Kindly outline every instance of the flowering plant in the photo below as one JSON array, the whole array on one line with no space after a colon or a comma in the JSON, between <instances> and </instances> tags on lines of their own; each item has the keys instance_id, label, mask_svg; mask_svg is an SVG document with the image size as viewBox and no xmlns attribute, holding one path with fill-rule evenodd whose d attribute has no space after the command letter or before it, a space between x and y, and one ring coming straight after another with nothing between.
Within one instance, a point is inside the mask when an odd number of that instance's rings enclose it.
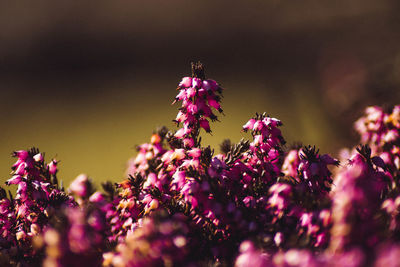
<instances>
[{"instance_id":1,"label":"flowering plant","mask_svg":"<svg viewBox=\"0 0 400 267\"><path fill-rule=\"evenodd\" d=\"M88 264L99 266L201 266L217 265L228 266L318 266L324 264L331 266L383 266L400 255L400 190L399 179L400 157L400 106L396 106L389 114L378 107L368 107L365 115L356 122L356 130L360 133L362 145L342 152L342 163L327 154L322 154L313 146L286 147L280 128L283 122L266 114L257 114L244 124L242 131L251 133L252 139L233 144L228 140L223 141L220 154L202 144L201 132L211 133L210 123L218 120L217 114L222 113L221 102L223 89L216 81L206 78L203 65L199 63L192 63L192 76L183 78L177 87L178 93L173 102L181 105L174 121L179 129L175 132L163 127L154 132L149 143L138 146L138 154L128 162L127 180L114 184L108 182L102 183L103 191L95 191L93 183L86 175L77 176L66 191L57 178L57 160L45 163L43 154L36 149L15 151L16 162L12 167L12 176L5 185L17 185L16 194L0 189L0 265L26 266L84 266Z\"/></svg>"}]
</instances>

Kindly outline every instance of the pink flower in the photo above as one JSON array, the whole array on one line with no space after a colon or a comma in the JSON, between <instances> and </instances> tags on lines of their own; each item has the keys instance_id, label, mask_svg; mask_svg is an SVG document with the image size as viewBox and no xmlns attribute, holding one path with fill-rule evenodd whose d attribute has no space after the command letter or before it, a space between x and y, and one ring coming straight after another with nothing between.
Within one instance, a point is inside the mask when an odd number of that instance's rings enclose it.
<instances>
[{"instance_id":1,"label":"pink flower","mask_svg":"<svg viewBox=\"0 0 400 267\"><path fill-rule=\"evenodd\" d=\"M7 185L14 184L19 184L23 179L24 178L20 175L16 175L12 176L10 179L9 178L6 182Z\"/></svg>"},{"instance_id":2,"label":"pink flower","mask_svg":"<svg viewBox=\"0 0 400 267\"><path fill-rule=\"evenodd\" d=\"M202 119L198 122L200 123L200 127L204 129L207 133L211 132L210 126L208 120L204 119Z\"/></svg>"},{"instance_id":3,"label":"pink flower","mask_svg":"<svg viewBox=\"0 0 400 267\"><path fill-rule=\"evenodd\" d=\"M187 148L192 148L194 146L194 142L193 138L185 138L183 141L184 146Z\"/></svg>"},{"instance_id":4,"label":"pink flower","mask_svg":"<svg viewBox=\"0 0 400 267\"><path fill-rule=\"evenodd\" d=\"M39 153L37 154L32 158L37 162L43 162L44 160L43 154L41 153Z\"/></svg>"},{"instance_id":5,"label":"pink flower","mask_svg":"<svg viewBox=\"0 0 400 267\"><path fill-rule=\"evenodd\" d=\"M70 185L69 190L71 193L75 194L80 197L84 197L88 196L89 190L88 186L89 184L89 179L87 175L85 174L81 174L75 178Z\"/></svg>"},{"instance_id":6,"label":"pink flower","mask_svg":"<svg viewBox=\"0 0 400 267\"><path fill-rule=\"evenodd\" d=\"M199 158L201 155L201 149L199 148L194 148L188 151L187 152L188 155L193 158Z\"/></svg>"},{"instance_id":7,"label":"pink flower","mask_svg":"<svg viewBox=\"0 0 400 267\"><path fill-rule=\"evenodd\" d=\"M252 118L253 119L251 119L244 125L243 126L243 131L245 131L252 130L256 121L256 120Z\"/></svg>"},{"instance_id":8,"label":"pink flower","mask_svg":"<svg viewBox=\"0 0 400 267\"><path fill-rule=\"evenodd\" d=\"M202 86L205 90L210 91L214 91L218 90L219 87L216 81L212 80L204 80L202 84Z\"/></svg>"},{"instance_id":9,"label":"pink flower","mask_svg":"<svg viewBox=\"0 0 400 267\"><path fill-rule=\"evenodd\" d=\"M29 155L28 151L22 150L18 150L20 151L15 151L14 154L19 159L24 161L25 160L29 157Z\"/></svg>"},{"instance_id":10,"label":"pink flower","mask_svg":"<svg viewBox=\"0 0 400 267\"><path fill-rule=\"evenodd\" d=\"M193 98L196 94L196 89L192 87L191 87L187 89L186 92L187 98Z\"/></svg>"},{"instance_id":11,"label":"pink flower","mask_svg":"<svg viewBox=\"0 0 400 267\"><path fill-rule=\"evenodd\" d=\"M202 79L198 78L194 77L196 78L192 78L192 85L193 87L198 89L199 88L202 86Z\"/></svg>"},{"instance_id":12,"label":"pink flower","mask_svg":"<svg viewBox=\"0 0 400 267\"><path fill-rule=\"evenodd\" d=\"M100 203L105 200L105 198L103 194L100 192L98 191L94 193L90 196L89 201L95 203Z\"/></svg>"},{"instance_id":13,"label":"pink flower","mask_svg":"<svg viewBox=\"0 0 400 267\"><path fill-rule=\"evenodd\" d=\"M57 162L54 158L49 165L48 163L49 174L50 173L52 175L56 174L57 170Z\"/></svg>"},{"instance_id":14,"label":"pink flower","mask_svg":"<svg viewBox=\"0 0 400 267\"><path fill-rule=\"evenodd\" d=\"M172 184L176 184L180 190L183 187L186 181L186 175L185 171L176 171L172 177L173 178L172 183Z\"/></svg>"},{"instance_id":15,"label":"pink flower","mask_svg":"<svg viewBox=\"0 0 400 267\"><path fill-rule=\"evenodd\" d=\"M244 198L243 201L244 205L249 208L253 208L255 205L255 201L254 197L250 196L248 196Z\"/></svg>"},{"instance_id":16,"label":"pink flower","mask_svg":"<svg viewBox=\"0 0 400 267\"><path fill-rule=\"evenodd\" d=\"M221 106L216 100L212 98L208 98L208 104L212 107L219 111L221 111Z\"/></svg>"},{"instance_id":17,"label":"pink flower","mask_svg":"<svg viewBox=\"0 0 400 267\"><path fill-rule=\"evenodd\" d=\"M24 162L20 164L15 171L15 174L20 175L25 175L26 173L26 168L28 167L26 163Z\"/></svg>"},{"instance_id":18,"label":"pink flower","mask_svg":"<svg viewBox=\"0 0 400 267\"><path fill-rule=\"evenodd\" d=\"M191 87L192 85L192 78L190 77L184 77L180 83L179 82L179 87Z\"/></svg>"}]
</instances>

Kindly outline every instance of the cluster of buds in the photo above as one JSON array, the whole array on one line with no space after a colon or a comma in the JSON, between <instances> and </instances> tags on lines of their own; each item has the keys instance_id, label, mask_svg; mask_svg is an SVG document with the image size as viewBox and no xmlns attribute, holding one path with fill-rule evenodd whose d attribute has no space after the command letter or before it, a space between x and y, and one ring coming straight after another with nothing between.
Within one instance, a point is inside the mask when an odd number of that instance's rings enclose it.
<instances>
[{"instance_id":1,"label":"cluster of buds","mask_svg":"<svg viewBox=\"0 0 400 267\"><path fill-rule=\"evenodd\" d=\"M102 251L108 247L107 234L107 226L104 214L100 209L95 207L86 206L84 207L69 207L63 210L59 216L61 223L55 223L46 229L43 234L37 237L34 241L36 250L43 251L46 255L43 261L43 266L90 266L88 265L99 266L102 264Z\"/></svg>"},{"instance_id":2,"label":"cluster of buds","mask_svg":"<svg viewBox=\"0 0 400 267\"><path fill-rule=\"evenodd\" d=\"M332 215L333 219L332 238L330 245L331 251L343 251L360 247L367 250L372 248L381 241L382 236L381 232L385 229L377 216L387 191L389 179L379 166L375 165L371 159L371 149L367 146L360 146L357 153L349 160L348 165L341 169L338 173L334 182L336 186L333 195L333 200Z\"/></svg>"},{"instance_id":3,"label":"cluster of buds","mask_svg":"<svg viewBox=\"0 0 400 267\"><path fill-rule=\"evenodd\" d=\"M338 166L339 162L327 154L321 155L318 154L319 151L315 149L315 147L308 146L301 149L299 153L300 159L298 170L298 175L297 179L301 181L299 182L306 187L308 191L318 197L325 197L330 191L332 182L331 173L328 167L329 165Z\"/></svg>"},{"instance_id":4,"label":"cluster of buds","mask_svg":"<svg viewBox=\"0 0 400 267\"><path fill-rule=\"evenodd\" d=\"M355 124L355 128L361 137L361 142L370 145L374 153L376 149L377 150L386 150L392 147L388 147L388 145L392 145L398 143L399 135L398 131L400 128L400 105L394 107L391 113L385 113L381 107L373 106L366 108L364 116L357 120Z\"/></svg>"},{"instance_id":5,"label":"cluster of buds","mask_svg":"<svg viewBox=\"0 0 400 267\"><path fill-rule=\"evenodd\" d=\"M163 145L168 129L164 127L162 127L155 132L151 137L150 143L145 143L137 147L138 155L128 161L128 167L126 171L126 175L134 175L139 172L144 177L148 172L153 171L157 167L158 161L157 161L165 152Z\"/></svg>"},{"instance_id":6,"label":"cluster of buds","mask_svg":"<svg viewBox=\"0 0 400 267\"><path fill-rule=\"evenodd\" d=\"M274 181L280 174L280 166L283 153L281 146L286 143L278 127L282 126L282 122L277 119L269 117L266 113L261 114L256 114L256 118L251 118L243 127L243 131L246 132L250 130L253 137L253 142L251 142L249 151L246 153L249 163L255 171L261 176L263 181L270 183Z\"/></svg>"},{"instance_id":7,"label":"cluster of buds","mask_svg":"<svg viewBox=\"0 0 400 267\"><path fill-rule=\"evenodd\" d=\"M303 232L305 236L311 239L309 242L316 248L323 248L327 246L329 241L330 233L329 233L332 225L332 221L331 217L332 217L330 210L324 209L324 210L313 212L306 212L301 215L300 220L300 226L301 232Z\"/></svg>"},{"instance_id":8,"label":"cluster of buds","mask_svg":"<svg viewBox=\"0 0 400 267\"><path fill-rule=\"evenodd\" d=\"M328 169L328 165L333 165L337 166L338 161L332 158L328 155L319 155L317 150L313 147L308 146L300 149L293 149L288 151L281 167L283 177L279 177L278 181L269 188L270 195L268 199L267 211L271 214L275 234L274 239L275 245L279 247L295 247L296 245L307 246L311 248L322 248L327 246L330 238L331 220L329 191L332 183L331 173ZM292 242L296 238L297 242Z\"/></svg>"},{"instance_id":9,"label":"cluster of buds","mask_svg":"<svg viewBox=\"0 0 400 267\"><path fill-rule=\"evenodd\" d=\"M213 121L217 120L217 116L213 112L212 108L221 113L223 112L220 105L222 89L215 80L205 79L204 66L199 62L197 63L192 63L192 77L184 77L178 87L179 92L175 99L174 103L177 101L181 101L182 105L178 114L174 121L179 125L184 126L175 133L175 137L182 140L185 147L189 147L199 146L198 136L201 127L207 132L211 132L209 120Z\"/></svg>"},{"instance_id":10,"label":"cluster of buds","mask_svg":"<svg viewBox=\"0 0 400 267\"><path fill-rule=\"evenodd\" d=\"M40 235L49 224L57 210L63 207L74 206L75 202L72 197L66 194L63 190L62 186L59 188L56 175L57 171L57 161L53 160L48 165L44 161L44 155L34 148L28 151L22 150L14 152L14 157L17 157L17 161L12 167L12 177L6 181L6 185L17 185L17 191L14 197L10 193L8 200L4 189L0 188L0 227L1 235L0 239L2 244L0 250L2 254L9 256L11 262L17 259L21 259L28 264L32 264L37 261L38 256L36 251L32 249L32 241L34 237Z\"/></svg>"},{"instance_id":11,"label":"cluster of buds","mask_svg":"<svg viewBox=\"0 0 400 267\"><path fill-rule=\"evenodd\" d=\"M400 126L400 105L394 107L390 113L385 113L382 108L375 106L368 107L365 111L365 115L356 121L355 126L356 131L361 135L361 143L369 145L372 151L372 154L380 156L389 168L398 175L396 170L400 170L400 132L399 134Z\"/></svg>"},{"instance_id":12,"label":"cluster of buds","mask_svg":"<svg viewBox=\"0 0 400 267\"><path fill-rule=\"evenodd\" d=\"M273 148L279 147L280 145L285 144L285 140L282 136L280 129L278 127L282 126L282 122L278 119L269 117L266 113L261 114L256 114L256 118L251 118L243 127L243 131L247 132L250 130L254 138L254 140L250 147L253 152L255 152L257 147L263 153L267 153Z\"/></svg>"},{"instance_id":13,"label":"cluster of buds","mask_svg":"<svg viewBox=\"0 0 400 267\"><path fill-rule=\"evenodd\" d=\"M384 212L388 215L388 227L389 237L394 240L400 240L400 196L395 197L397 198L388 198L384 201L383 202L381 207Z\"/></svg>"},{"instance_id":14,"label":"cluster of buds","mask_svg":"<svg viewBox=\"0 0 400 267\"><path fill-rule=\"evenodd\" d=\"M116 248L116 252L109 252L104 254L103 266L112 266L117 267L130 266L134 267L145 266L177 266L190 265L191 258L188 258L188 245L187 235L189 231L187 223L187 219L183 214L177 213L170 217L166 211L160 210L141 220L134 232L128 234L124 242L119 244Z\"/></svg>"},{"instance_id":15,"label":"cluster of buds","mask_svg":"<svg viewBox=\"0 0 400 267\"><path fill-rule=\"evenodd\" d=\"M314 147L306 146L300 149L294 149L289 151L286 156L282 166L282 171L287 177L292 179L297 185L297 189L303 193L308 193L313 195L313 198L317 197L322 198L327 196L331 189L332 181L332 174L328 167L329 165L335 166L339 166L339 161L327 154L319 155L319 150Z\"/></svg>"},{"instance_id":16,"label":"cluster of buds","mask_svg":"<svg viewBox=\"0 0 400 267\"><path fill-rule=\"evenodd\" d=\"M292 203L291 204L292 196L291 197L293 188L289 184L283 183L275 183L275 184L271 186L269 190L270 194L270 196L268 200L268 210L273 214L275 219L279 219L283 217L285 215L289 213L289 207Z\"/></svg>"}]
</instances>

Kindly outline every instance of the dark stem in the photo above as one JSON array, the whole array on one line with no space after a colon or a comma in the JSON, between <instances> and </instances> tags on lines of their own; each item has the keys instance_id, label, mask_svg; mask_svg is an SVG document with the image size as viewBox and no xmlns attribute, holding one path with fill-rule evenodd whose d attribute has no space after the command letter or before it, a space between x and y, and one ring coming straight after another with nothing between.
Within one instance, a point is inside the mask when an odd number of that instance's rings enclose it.
<instances>
[{"instance_id":1,"label":"dark stem","mask_svg":"<svg viewBox=\"0 0 400 267\"><path fill-rule=\"evenodd\" d=\"M204 66L200 61L196 62L192 62L191 65L192 73L192 77L199 78L203 80L205 79L205 75Z\"/></svg>"}]
</instances>

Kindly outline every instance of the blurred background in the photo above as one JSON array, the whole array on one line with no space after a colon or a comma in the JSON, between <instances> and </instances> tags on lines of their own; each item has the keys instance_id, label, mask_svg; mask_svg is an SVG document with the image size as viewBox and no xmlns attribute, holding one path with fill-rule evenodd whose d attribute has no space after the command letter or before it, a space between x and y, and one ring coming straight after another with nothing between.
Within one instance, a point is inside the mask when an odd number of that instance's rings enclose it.
<instances>
[{"instance_id":1,"label":"blurred background","mask_svg":"<svg viewBox=\"0 0 400 267\"><path fill-rule=\"evenodd\" d=\"M163 125L176 130L171 121L177 113L177 106L171 106L176 87L182 76L190 74L190 62L200 60L206 65L206 76L220 82L224 88L223 108L226 115L212 125L213 135L203 134L204 142L218 150L219 144L225 137L237 142L242 136L241 127L255 112L265 112L284 121L283 133L289 144L300 140L305 144L315 144L322 152L335 154L341 147L355 145L358 140L351 125L367 105L383 105L387 107L400 103L400 2L396 0L334 0L283 1L277 0L185 1L181 0L113 1L98 0L91 1L0 1L0 183L9 178L12 151L36 146L46 153L46 160L56 157L59 161L59 177L67 184L80 173L86 173L98 183L107 179L118 181L123 178L127 159L136 154L135 146L148 141L154 128Z\"/></svg>"}]
</instances>

